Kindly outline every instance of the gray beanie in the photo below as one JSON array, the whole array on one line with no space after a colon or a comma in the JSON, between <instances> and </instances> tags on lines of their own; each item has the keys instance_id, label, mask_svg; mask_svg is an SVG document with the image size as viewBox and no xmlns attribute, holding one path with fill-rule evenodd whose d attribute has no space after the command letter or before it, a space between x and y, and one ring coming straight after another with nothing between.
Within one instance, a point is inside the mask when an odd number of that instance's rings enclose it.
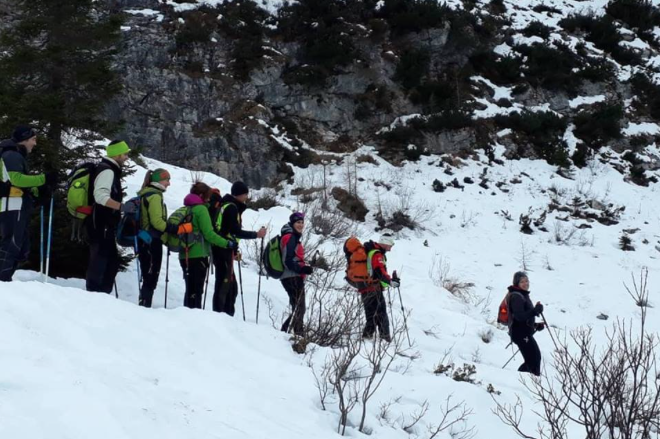
<instances>
[{"instance_id":1,"label":"gray beanie","mask_svg":"<svg viewBox=\"0 0 660 439\"><path fill-rule=\"evenodd\" d=\"M528 277L527 273L523 271L519 271L514 274L513 281L513 286L519 286L519 284L523 278L528 278Z\"/></svg>"}]
</instances>

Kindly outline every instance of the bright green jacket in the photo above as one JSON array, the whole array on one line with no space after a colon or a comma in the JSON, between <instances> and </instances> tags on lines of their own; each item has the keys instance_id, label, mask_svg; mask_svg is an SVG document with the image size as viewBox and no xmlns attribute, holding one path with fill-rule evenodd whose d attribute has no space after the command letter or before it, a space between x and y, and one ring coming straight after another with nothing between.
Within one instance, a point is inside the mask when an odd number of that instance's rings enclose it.
<instances>
[{"instance_id":1,"label":"bright green jacket","mask_svg":"<svg viewBox=\"0 0 660 439\"><path fill-rule=\"evenodd\" d=\"M141 228L149 232L156 237L160 237L163 233L167 231L167 209L163 200L163 191L153 186L148 186L138 192L138 196L142 198L140 215L141 219Z\"/></svg>"},{"instance_id":2,"label":"bright green jacket","mask_svg":"<svg viewBox=\"0 0 660 439\"><path fill-rule=\"evenodd\" d=\"M208 209L207 205L203 204L197 204L192 207L192 217L193 233L200 233L203 237L202 242L195 243L189 248L188 255L188 259L209 257L211 250L211 245L223 248L227 248L228 240L215 233ZM186 259L186 252L179 252L179 259Z\"/></svg>"}]
</instances>

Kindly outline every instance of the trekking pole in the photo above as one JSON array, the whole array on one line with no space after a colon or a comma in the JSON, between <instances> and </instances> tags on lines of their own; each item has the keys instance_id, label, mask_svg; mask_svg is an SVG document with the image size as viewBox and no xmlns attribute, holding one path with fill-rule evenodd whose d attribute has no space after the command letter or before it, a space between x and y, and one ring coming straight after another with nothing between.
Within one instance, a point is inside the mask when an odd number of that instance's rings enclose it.
<instances>
[{"instance_id":1,"label":"trekking pole","mask_svg":"<svg viewBox=\"0 0 660 439\"><path fill-rule=\"evenodd\" d=\"M390 310L390 314L391 324L394 325L393 310L393 306L391 296L391 287L388 287L387 291L388 297L389 306Z\"/></svg>"},{"instance_id":2,"label":"trekking pole","mask_svg":"<svg viewBox=\"0 0 660 439\"><path fill-rule=\"evenodd\" d=\"M114 281L114 285L115 295L118 300L118 292L116 280Z\"/></svg>"},{"instance_id":3,"label":"trekking pole","mask_svg":"<svg viewBox=\"0 0 660 439\"><path fill-rule=\"evenodd\" d=\"M545 325L547 328L552 340L555 347L558 352L560 350L552 332L551 330L550 332L550 327L545 318L543 313L541 313L541 316Z\"/></svg>"},{"instance_id":4,"label":"trekking pole","mask_svg":"<svg viewBox=\"0 0 660 439\"><path fill-rule=\"evenodd\" d=\"M44 209L43 204L40 209L40 273L42 276L45 274L44 267Z\"/></svg>"},{"instance_id":5,"label":"trekking pole","mask_svg":"<svg viewBox=\"0 0 660 439\"><path fill-rule=\"evenodd\" d=\"M134 238L134 249L136 260L137 269L138 285L138 305L139 303L139 298L141 279L141 274L139 257L138 240L137 235L135 235Z\"/></svg>"},{"instance_id":6,"label":"trekking pole","mask_svg":"<svg viewBox=\"0 0 660 439\"><path fill-rule=\"evenodd\" d=\"M50 205L50 210L48 226L48 235L46 251L46 263L44 283L48 282L49 269L50 261L50 254L52 239L52 226L53 216L54 196L51 196Z\"/></svg>"},{"instance_id":7,"label":"trekking pole","mask_svg":"<svg viewBox=\"0 0 660 439\"><path fill-rule=\"evenodd\" d=\"M516 351L510 359L506 362L502 368L503 369L514 359L517 354L518 354L519 350L516 350Z\"/></svg>"},{"instance_id":8,"label":"trekking pole","mask_svg":"<svg viewBox=\"0 0 660 439\"><path fill-rule=\"evenodd\" d=\"M164 308L167 309L167 296L168 292L169 274L169 272L170 250L168 249L166 261L166 277L164 304Z\"/></svg>"},{"instance_id":9,"label":"trekking pole","mask_svg":"<svg viewBox=\"0 0 660 439\"><path fill-rule=\"evenodd\" d=\"M205 310L206 297L207 297L209 281L210 273L211 270L209 269L206 274L205 289L204 293L203 304L202 309ZM212 261L210 265L212 266Z\"/></svg>"},{"instance_id":10,"label":"trekking pole","mask_svg":"<svg viewBox=\"0 0 660 439\"><path fill-rule=\"evenodd\" d=\"M262 265L262 259L264 244L264 237L261 238L260 251L258 256L259 260L259 270L258 289L256 309L256 324L258 325L259 316L260 294L261 287Z\"/></svg>"},{"instance_id":11,"label":"trekking pole","mask_svg":"<svg viewBox=\"0 0 660 439\"><path fill-rule=\"evenodd\" d=\"M244 300L243 290L242 275L241 264L241 260L239 260L238 263L239 280L240 286L241 303L242 305L243 320L246 321L245 309Z\"/></svg>"},{"instance_id":12,"label":"trekking pole","mask_svg":"<svg viewBox=\"0 0 660 439\"><path fill-rule=\"evenodd\" d=\"M404 324L404 328L405 328L408 341L410 348L412 345L410 338L407 323L407 318L405 312L404 306L402 300L402 296L400 291L400 287L397 287L398 292L400 300L402 315L403 313Z\"/></svg>"}]
</instances>

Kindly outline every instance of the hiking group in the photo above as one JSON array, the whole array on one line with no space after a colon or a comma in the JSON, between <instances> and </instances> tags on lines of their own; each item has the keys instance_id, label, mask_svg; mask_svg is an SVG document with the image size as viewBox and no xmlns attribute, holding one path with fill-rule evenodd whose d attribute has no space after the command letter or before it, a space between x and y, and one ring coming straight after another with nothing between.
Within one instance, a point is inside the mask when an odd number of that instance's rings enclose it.
<instances>
[{"instance_id":1,"label":"hiking group","mask_svg":"<svg viewBox=\"0 0 660 439\"><path fill-rule=\"evenodd\" d=\"M112 141L106 148L106 156L98 163L86 163L74 168L67 180L67 208L73 220L71 239L89 243L89 263L86 274L87 291L117 294L115 279L120 267L120 246L133 248L138 260L139 306L151 307L163 263L163 246L167 249L165 299L166 308L170 253L177 253L185 282L184 307L204 309L210 266L216 271L212 305L214 311L234 316L240 281L242 287L240 240L261 239L260 262L268 276L279 279L288 296L291 312L282 325L281 331L304 335L305 295L305 279L314 272L313 264L306 263L302 237L306 216L301 212L292 213L278 235L264 244L267 228L262 226L258 231L243 230L242 220L249 194L249 187L239 180L232 185L230 194L223 195L203 182L195 182L183 201L183 205L168 216L163 196L170 185L170 173L163 168L147 171L138 195L124 202L121 182L123 165L128 161L129 147L125 141ZM10 282L19 263L27 259L30 239L27 227L36 201L42 205L50 198L52 223L52 194L58 183L57 171L34 175L29 173L27 157L37 143L37 132L29 126L19 126L13 132L11 138L0 143L0 281ZM365 339L377 338L391 343L392 337L384 292L390 288L396 289L401 300L400 281L396 273L388 274L386 255L395 244L392 234L383 234L378 240L362 243L354 236L346 240L343 249L347 260L346 281L360 293L366 321L362 334ZM540 375L541 354L533 333L544 329L546 323L536 323L535 318L543 313L543 304L533 305L529 295L529 278L524 272L517 272L499 309L498 322L508 326L512 342L517 345L525 360L518 371ZM238 261L239 283L234 268L234 261Z\"/></svg>"}]
</instances>

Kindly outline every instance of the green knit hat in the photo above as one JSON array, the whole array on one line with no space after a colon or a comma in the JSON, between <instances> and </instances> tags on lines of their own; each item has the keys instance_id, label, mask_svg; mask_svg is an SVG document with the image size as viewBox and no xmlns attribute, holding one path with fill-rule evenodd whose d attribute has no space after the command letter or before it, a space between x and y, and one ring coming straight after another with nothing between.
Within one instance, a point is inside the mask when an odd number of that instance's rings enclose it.
<instances>
[{"instance_id":1,"label":"green knit hat","mask_svg":"<svg viewBox=\"0 0 660 439\"><path fill-rule=\"evenodd\" d=\"M170 180L171 177L168 171L164 169L160 168L153 170L150 180L155 183L160 182L164 180Z\"/></svg>"},{"instance_id":2,"label":"green knit hat","mask_svg":"<svg viewBox=\"0 0 660 439\"><path fill-rule=\"evenodd\" d=\"M112 158L124 154L129 153L130 149L126 142L122 141L112 141L106 148L106 152L108 157Z\"/></svg>"}]
</instances>

